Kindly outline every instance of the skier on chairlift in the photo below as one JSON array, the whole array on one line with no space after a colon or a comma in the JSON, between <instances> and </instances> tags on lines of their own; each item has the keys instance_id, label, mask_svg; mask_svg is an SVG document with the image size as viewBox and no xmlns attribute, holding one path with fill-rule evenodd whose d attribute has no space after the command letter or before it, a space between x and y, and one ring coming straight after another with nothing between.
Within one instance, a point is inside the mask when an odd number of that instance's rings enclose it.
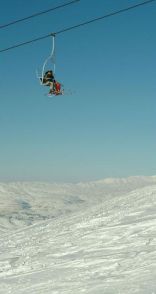
<instances>
[{"instance_id":1,"label":"skier on chairlift","mask_svg":"<svg viewBox=\"0 0 156 294\"><path fill-rule=\"evenodd\" d=\"M49 95L58 95L62 94L61 89L61 84L55 80L54 75L52 70L47 70L49 71L46 71L43 77L43 81L41 77L40 79L43 85L51 87L50 88Z\"/></svg>"}]
</instances>

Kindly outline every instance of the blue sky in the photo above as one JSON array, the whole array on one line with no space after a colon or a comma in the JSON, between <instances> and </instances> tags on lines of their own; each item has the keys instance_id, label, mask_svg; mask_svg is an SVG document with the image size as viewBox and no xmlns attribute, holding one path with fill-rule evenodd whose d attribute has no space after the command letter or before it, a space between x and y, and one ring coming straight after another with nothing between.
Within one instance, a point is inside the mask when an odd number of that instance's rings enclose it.
<instances>
[{"instance_id":1,"label":"blue sky","mask_svg":"<svg viewBox=\"0 0 156 294\"><path fill-rule=\"evenodd\" d=\"M156 45L156 36L155 32L156 22L156 2L147 5L113 17L56 36L56 78L64 84L67 94L56 98L50 98L45 95L48 91L47 87L41 87L35 75L36 68L41 70L44 61L51 51L51 38L0 54L1 73L0 80L0 181L24 180L59 181L86 181L100 179L106 177L121 177L133 175L156 175L156 137L155 133L156 127L156 61L155 57ZM68 27L134 4L140 3L143 1L111 0L81 0L79 3L10 27L0 30L1 49ZM16 19L21 18L65 2L61 1L36 1L6 0L1 8L0 17L2 25ZM68 89L72 92L69 96ZM47 66L51 68L51 63Z\"/></svg>"}]
</instances>

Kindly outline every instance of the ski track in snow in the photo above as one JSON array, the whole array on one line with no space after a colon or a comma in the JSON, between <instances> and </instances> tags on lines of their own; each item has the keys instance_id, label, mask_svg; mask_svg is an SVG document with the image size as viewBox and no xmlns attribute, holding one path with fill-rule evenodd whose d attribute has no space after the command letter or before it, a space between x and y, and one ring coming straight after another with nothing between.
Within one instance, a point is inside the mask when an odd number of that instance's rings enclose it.
<instances>
[{"instance_id":1,"label":"ski track in snow","mask_svg":"<svg viewBox=\"0 0 156 294\"><path fill-rule=\"evenodd\" d=\"M48 196L55 205L50 206L48 212L48 218L34 220L37 214L46 216L44 210L46 206L45 200L40 197L47 190L47 185L20 185L13 184L0 187L0 202L1 195L8 197L10 205L8 211L3 205L3 212L10 217L11 203L14 203L14 212L17 218L21 206L12 200L26 189L22 199L26 210L32 209L34 202L36 208L32 214L33 220L31 226L27 220L16 223L15 218L12 224L4 218L1 225L0 248L0 294L58 294L69 293L76 294L80 293L101 294L156 294L156 182L156 178L146 179L135 178L120 181L116 183L113 179L103 183L99 182L84 184L80 184L75 187L69 185L58 187L48 186ZM38 199L37 203L35 191L37 191ZM52 217L50 217L50 208L52 211ZM127 185L130 180L131 187Z\"/></svg>"}]
</instances>

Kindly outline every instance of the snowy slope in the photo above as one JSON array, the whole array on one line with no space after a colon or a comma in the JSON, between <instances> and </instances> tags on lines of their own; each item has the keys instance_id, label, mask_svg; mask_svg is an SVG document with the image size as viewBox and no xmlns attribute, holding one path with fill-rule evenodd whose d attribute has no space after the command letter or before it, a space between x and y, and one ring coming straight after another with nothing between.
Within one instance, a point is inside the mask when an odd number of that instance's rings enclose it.
<instances>
[{"instance_id":1,"label":"snowy slope","mask_svg":"<svg viewBox=\"0 0 156 294\"><path fill-rule=\"evenodd\" d=\"M156 185L156 177L128 177L130 178L116 179L106 179L98 181L85 183L71 184L30 183L0 183L0 233L10 229L17 229L24 226L31 225L39 221L56 218L57 217L68 214L74 211L85 209L89 206L98 204L110 198L127 193L138 188L147 186Z\"/></svg>"},{"instance_id":2,"label":"snowy slope","mask_svg":"<svg viewBox=\"0 0 156 294\"><path fill-rule=\"evenodd\" d=\"M126 179L109 179L91 183L65 184L21 183L1 184L1 195L5 195L9 205L3 206L3 212L7 211L8 215L16 211L16 219L19 212L22 217L22 208L17 199L28 202L24 206L24 210L32 210L33 219L32 224L24 222L13 222L11 226L8 219L2 217L4 226L0 239L0 293L23 294L56 294L70 293L74 294L83 293L106 294L130 294L134 293L145 294L156 294L156 177L145 178L135 177ZM48 208L48 215L45 219L35 220L35 216L45 213Z\"/></svg>"}]
</instances>

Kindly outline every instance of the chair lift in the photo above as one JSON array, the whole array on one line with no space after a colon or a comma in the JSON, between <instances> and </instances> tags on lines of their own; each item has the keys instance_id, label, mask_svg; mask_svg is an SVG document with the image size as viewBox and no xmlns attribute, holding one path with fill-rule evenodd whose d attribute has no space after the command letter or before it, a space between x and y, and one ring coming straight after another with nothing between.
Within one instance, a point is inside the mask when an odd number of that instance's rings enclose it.
<instances>
[{"instance_id":1,"label":"chair lift","mask_svg":"<svg viewBox=\"0 0 156 294\"><path fill-rule=\"evenodd\" d=\"M59 82L55 80L54 75L55 77L55 67L56 69L55 62L55 34L51 34L52 38L52 49L50 54L46 59L43 64L42 71L40 75L38 72L38 70L36 70L36 75L40 82L40 85L45 86L51 86L52 84L52 89L50 91L48 95L52 96L53 95L57 96L58 95L62 95L64 94L64 90L61 89L61 85L62 86ZM47 65L50 59L53 65L53 70L51 70L45 71ZM47 73L50 72L52 76L51 79L47 78Z\"/></svg>"}]
</instances>

